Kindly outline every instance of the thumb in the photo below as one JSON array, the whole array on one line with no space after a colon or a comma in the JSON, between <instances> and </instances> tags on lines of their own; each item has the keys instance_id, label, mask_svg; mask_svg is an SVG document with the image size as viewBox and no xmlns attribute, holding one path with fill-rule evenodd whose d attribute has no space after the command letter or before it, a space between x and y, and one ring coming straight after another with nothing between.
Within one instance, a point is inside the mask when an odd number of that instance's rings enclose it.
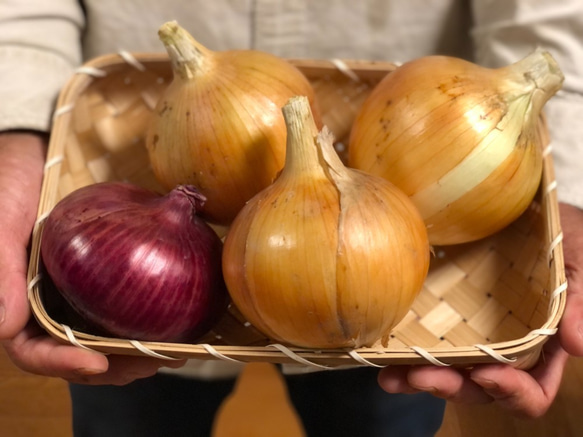
<instances>
[{"instance_id":1,"label":"thumb","mask_svg":"<svg viewBox=\"0 0 583 437\"><path fill-rule=\"evenodd\" d=\"M7 340L12 338L25 328L30 316L30 311L27 296L27 257L25 249L12 244L5 244L0 253L0 340ZM4 239L5 242L10 239Z\"/></svg>"},{"instance_id":2,"label":"thumb","mask_svg":"<svg viewBox=\"0 0 583 437\"><path fill-rule=\"evenodd\" d=\"M567 302L560 326L559 333L562 346L569 354L576 356L583 356L583 211L571 205L560 204L561 226L564 234L563 247L565 266L568 283Z\"/></svg>"},{"instance_id":3,"label":"thumb","mask_svg":"<svg viewBox=\"0 0 583 437\"><path fill-rule=\"evenodd\" d=\"M46 147L46 139L44 135L18 132L5 132L0 135L0 187L2 211L0 218L0 295L0 340L10 339L23 330L30 316L27 295L27 246L36 215L43 172L44 159Z\"/></svg>"},{"instance_id":4,"label":"thumb","mask_svg":"<svg viewBox=\"0 0 583 437\"><path fill-rule=\"evenodd\" d=\"M559 327L559 335L561 344L566 351L571 355L580 357L583 356L583 293L580 282L570 278L567 293L567 301L563 315Z\"/></svg>"}]
</instances>

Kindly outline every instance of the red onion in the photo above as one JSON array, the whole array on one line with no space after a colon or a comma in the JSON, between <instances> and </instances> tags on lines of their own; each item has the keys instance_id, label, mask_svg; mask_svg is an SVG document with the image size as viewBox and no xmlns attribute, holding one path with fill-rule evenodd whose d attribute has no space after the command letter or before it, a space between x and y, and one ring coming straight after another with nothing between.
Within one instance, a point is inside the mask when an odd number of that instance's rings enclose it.
<instances>
[{"instance_id":1,"label":"red onion","mask_svg":"<svg viewBox=\"0 0 583 437\"><path fill-rule=\"evenodd\" d=\"M41 243L41 256L47 272L64 298L84 319L114 336L144 341L191 342L209 331L226 309L228 297L221 270L222 242L212 228L195 215L205 199L193 186L181 185L164 196L127 183L107 182L87 186L75 191L61 200L50 213L44 225Z\"/></svg>"}]
</instances>

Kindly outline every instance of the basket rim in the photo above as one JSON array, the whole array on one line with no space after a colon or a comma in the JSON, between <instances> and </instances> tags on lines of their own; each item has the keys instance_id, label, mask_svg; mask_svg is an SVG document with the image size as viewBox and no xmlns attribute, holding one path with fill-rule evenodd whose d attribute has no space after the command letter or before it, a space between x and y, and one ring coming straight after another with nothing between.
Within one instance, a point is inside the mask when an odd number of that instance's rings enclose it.
<instances>
[{"instance_id":1,"label":"basket rim","mask_svg":"<svg viewBox=\"0 0 583 437\"><path fill-rule=\"evenodd\" d=\"M546 234L549 238L548 259L552 295L549 301L548 317L542 328L534 330L521 338L508 341L478 345L422 348L411 346L396 349L371 348L316 350L288 347L279 344L264 346L244 346L140 342L95 336L74 331L51 318L43 307L40 284L40 238L43 222L56 202L57 197L56 188L66 145L62 140L71 122L71 110L75 101L94 80L112 69L130 67L141 69L149 64L169 63L167 53L133 53L122 52L100 56L87 62L70 78L58 97L49 146L36 223L32 233L32 243L28 274L28 297L33 315L39 324L53 337L62 342L106 353L149 355L170 359L184 358L213 359L242 362L261 361L308 365L323 368L342 366L383 366L395 364L431 364L439 366L465 366L480 363L505 362L515 367L524 368L532 366L538 357L543 345L556 331L566 304L566 281L556 187L552 157L547 149L543 155L542 194L542 203L547 225ZM354 60L329 60L289 59L291 63L308 74L319 74L336 69L347 69L345 73L364 77L390 71L396 67L395 63Z\"/></svg>"}]
</instances>

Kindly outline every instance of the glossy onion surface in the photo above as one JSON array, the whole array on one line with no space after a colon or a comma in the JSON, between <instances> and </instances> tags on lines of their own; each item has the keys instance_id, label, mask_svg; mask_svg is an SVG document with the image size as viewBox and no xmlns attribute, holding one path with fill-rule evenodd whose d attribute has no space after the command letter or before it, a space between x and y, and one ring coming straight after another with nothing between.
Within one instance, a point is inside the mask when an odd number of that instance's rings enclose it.
<instances>
[{"instance_id":1,"label":"glossy onion surface","mask_svg":"<svg viewBox=\"0 0 583 437\"><path fill-rule=\"evenodd\" d=\"M543 106L562 86L563 76L553 58L545 51L536 51L518 62L498 69L489 69L461 59L443 56L428 56L405 63L379 83L364 103L354 123L350 139L348 164L352 167L386 178L406 193L419 210L426 224L431 244L458 244L483 238L500 230L521 215L531 202L540 184L543 164L540 116Z\"/></svg>"},{"instance_id":2,"label":"glossy onion surface","mask_svg":"<svg viewBox=\"0 0 583 437\"><path fill-rule=\"evenodd\" d=\"M193 187L180 186L163 196L130 184L114 182L108 182L84 187L73 192L60 201L51 212L44 225L41 243L41 256L46 269L57 288L80 316L113 336L147 341L190 342L208 331L225 311L228 299L220 267L222 243L214 231L195 214L204 199Z\"/></svg>"},{"instance_id":3,"label":"glossy onion surface","mask_svg":"<svg viewBox=\"0 0 583 437\"><path fill-rule=\"evenodd\" d=\"M414 206L406 196L386 180L344 167L334 150L331 134L325 129L319 134L309 111L307 99L298 97L290 100L283 110L288 126L288 147L284 169L276 181L250 200L236 218L228 232L223 253L223 270L228 288L235 305L255 327L271 338L283 343L312 348L334 348L371 346L379 342L385 344L393 327L404 317L421 289L428 270L430 251L424 224Z\"/></svg>"},{"instance_id":4,"label":"glossy onion surface","mask_svg":"<svg viewBox=\"0 0 583 437\"><path fill-rule=\"evenodd\" d=\"M271 183L284 165L286 130L281 108L293 95L308 95L314 103L314 92L307 78L289 62L273 55L255 50L212 51L203 46L176 23L170 22L161 27L159 32L170 57L174 77L159 101L146 137L146 144L154 173L162 185L168 189L183 183L195 185L207 199L200 213L206 220L227 226L251 197Z\"/></svg>"}]
</instances>

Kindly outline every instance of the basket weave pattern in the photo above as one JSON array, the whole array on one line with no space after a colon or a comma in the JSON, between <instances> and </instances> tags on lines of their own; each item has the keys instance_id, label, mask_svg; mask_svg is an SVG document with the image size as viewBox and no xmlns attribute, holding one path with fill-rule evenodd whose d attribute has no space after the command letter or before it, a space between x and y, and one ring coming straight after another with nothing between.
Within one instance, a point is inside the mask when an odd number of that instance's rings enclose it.
<instances>
[{"instance_id":1,"label":"basket weave pattern","mask_svg":"<svg viewBox=\"0 0 583 437\"><path fill-rule=\"evenodd\" d=\"M58 200L81 186L103 181L124 180L155 190L160 190L150 168L143 139L150 115L161 93L172 78L169 62L164 54L131 54L123 52L95 59L82 67L62 91L56 109L29 266L29 299L34 316L47 332L59 340L106 353L149 355L170 359L187 358L294 363L326 368L348 365L384 366L391 364L424 364L465 366L489 362L504 362L520 368L531 367L538 358L543 344L555 332L566 302L566 285L551 150L545 150L543 178L539 192L527 211L515 222L497 234L474 243L436 248L424 287L408 314L393 331L388 347L361 348L353 350L309 350L273 344L250 326L233 307L216 328L197 344L153 343L111 338L84 332L67 311L58 310L60 303L40 263L40 238L44 220ZM337 152L344 158L351 124L361 104L375 84L394 68L394 64L348 61L323 61L291 60L313 84L324 122L335 135Z\"/></svg>"}]
</instances>

